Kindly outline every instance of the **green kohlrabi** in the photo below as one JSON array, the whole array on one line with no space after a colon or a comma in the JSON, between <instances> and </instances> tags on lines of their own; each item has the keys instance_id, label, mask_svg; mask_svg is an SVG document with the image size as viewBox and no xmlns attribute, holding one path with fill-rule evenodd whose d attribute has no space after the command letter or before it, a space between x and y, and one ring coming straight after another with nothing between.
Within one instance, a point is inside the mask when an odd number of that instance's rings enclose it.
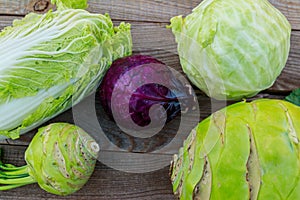
<instances>
[{"instance_id":1,"label":"green kohlrabi","mask_svg":"<svg viewBox=\"0 0 300 200\"><path fill-rule=\"evenodd\" d=\"M290 41L291 27L284 15L266 0L204 0L194 9L192 13L185 18L178 16L171 19L171 27L178 44L178 50L182 67L184 71L192 82L209 96L218 99L230 99L237 100L247 97L253 96L259 92L272 86L284 67L288 57L290 46Z\"/></svg>"},{"instance_id":2,"label":"green kohlrabi","mask_svg":"<svg viewBox=\"0 0 300 200\"><path fill-rule=\"evenodd\" d=\"M83 130L77 126L65 123L53 123L39 129L29 145L25 153L25 158L27 165L19 167L9 164L0 163L0 190L7 190L18 187L37 182L41 188L50 193L61 195L67 195L75 192L81 188L86 183L93 172L100 148L96 141Z\"/></svg>"},{"instance_id":3,"label":"green kohlrabi","mask_svg":"<svg viewBox=\"0 0 300 200\"><path fill-rule=\"evenodd\" d=\"M114 60L121 57L130 55L132 50L132 45L130 29L130 24L121 23L119 27L114 27L109 15L94 14L79 8L87 8L87 0L74 1L70 0L53 0L57 5L57 11L50 11L43 15L31 13L21 20L14 20L13 26L5 28L0 34L0 135L12 138L17 138L21 134L26 132L64 111L81 100L95 90L106 71Z\"/></svg>"},{"instance_id":4,"label":"green kohlrabi","mask_svg":"<svg viewBox=\"0 0 300 200\"><path fill-rule=\"evenodd\" d=\"M174 155L173 166L171 173L174 193L182 200L197 200L201 199L214 200L230 200L234 199L243 200L288 199L300 199L300 159L299 154L300 150L299 146L300 138L300 107L286 101L280 100L260 99L248 103L244 102L236 103L214 113L209 117L202 121L191 133L180 150L178 155Z\"/></svg>"}]
</instances>

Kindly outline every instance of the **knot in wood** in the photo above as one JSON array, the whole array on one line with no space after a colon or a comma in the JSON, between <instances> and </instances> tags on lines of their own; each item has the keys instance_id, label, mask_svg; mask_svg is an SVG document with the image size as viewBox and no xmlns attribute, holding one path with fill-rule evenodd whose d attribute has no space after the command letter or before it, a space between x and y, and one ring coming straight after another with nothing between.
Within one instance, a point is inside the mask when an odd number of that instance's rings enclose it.
<instances>
[{"instance_id":1,"label":"knot in wood","mask_svg":"<svg viewBox=\"0 0 300 200\"><path fill-rule=\"evenodd\" d=\"M47 10L50 4L51 3L47 0L39 0L35 2L33 6L34 11L39 12L43 12Z\"/></svg>"}]
</instances>

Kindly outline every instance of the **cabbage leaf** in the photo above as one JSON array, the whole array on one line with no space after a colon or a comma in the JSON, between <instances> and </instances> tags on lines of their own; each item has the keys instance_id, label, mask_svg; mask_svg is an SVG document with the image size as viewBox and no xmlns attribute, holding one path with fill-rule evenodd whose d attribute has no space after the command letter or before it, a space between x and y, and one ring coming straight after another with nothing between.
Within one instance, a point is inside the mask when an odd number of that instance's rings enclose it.
<instances>
[{"instance_id":1,"label":"cabbage leaf","mask_svg":"<svg viewBox=\"0 0 300 200\"><path fill-rule=\"evenodd\" d=\"M132 51L132 45L130 29L130 24L121 23L118 27L114 27L113 23L108 15L104 15L91 13L82 9L87 7L87 0L76 1L72 0L52 0L57 6L57 10L42 14L30 13L20 20L15 20L12 26L4 28L0 33L0 135L11 138L18 138L20 134L25 133L66 110L80 101L95 90L99 84L101 79L113 61L118 58L130 55Z\"/></svg>"},{"instance_id":2,"label":"cabbage leaf","mask_svg":"<svg viewBox=\"0 0 300 200\"><path fill-rule=\"evenodd\" d=\"M298 106L300 106L300 88L298 88L294 90L286 97L285 96L285 100L290 102Z\"/></svg>"}]
</instances>

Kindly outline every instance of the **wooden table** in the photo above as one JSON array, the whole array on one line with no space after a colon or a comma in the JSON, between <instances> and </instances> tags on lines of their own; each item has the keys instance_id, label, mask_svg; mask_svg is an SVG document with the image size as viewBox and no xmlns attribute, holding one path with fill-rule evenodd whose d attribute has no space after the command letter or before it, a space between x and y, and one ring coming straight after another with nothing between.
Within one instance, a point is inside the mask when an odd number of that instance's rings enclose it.
<instances>
[{"instance_id":1,"label":"wooden table","mask_svg":"<svg viewBox=\"0 0 300 200\"><path fill-rule=\"evenodd\" d=\"M172 16L181 15L187 15L202 0L128 0L124 1L120 0L90 0L88 11L98 13L109 13L115 24L117 24L121 21L125 21L132 24L132 34L135 54L142 54L151 55L159 59L175 69L181 72L178 56L176 52L176 45L172 32L164 27L169 24L169 20ZM115 170L97 161L96 169L94 173L87 184L81 190L74 194L66 197L61 197L49 194L39 188L37 184L34 184L9 191L0 192L0 199L29 199L33 200L48 199L101 199L105 200L112 199L137 199L141 200L160 199L173 199L171 184L169 178L168 166L158 170L146 173L127 173ZM286 66L282 73L274 85L269 89L261 93L253 98L282 98L286 95L293 89L300 87L300 0L270 0L270 2L280 10L288 19L292 25L291 49L289 58ZM19 19L29 12L43 13L53 7L48 0L0 0L0 29L11 24L14 19ZM18 140L6 140L1 142L1 146L4 150L4 154L3 158L4 162L19 165L25 164L24 157L24 152L28 144L36 131L36 130L24 135ZM202 119L208 116L211 112L211 100L198 90L196 90L198 97L201 113L200 118ZM72 114L72 110L69 110L49 122L65 121L66 122L73 122ZM132 150L136 144L131 144L126 147ZM107 129L112 128L108 125Z\"/></svg>"}]
</instances>

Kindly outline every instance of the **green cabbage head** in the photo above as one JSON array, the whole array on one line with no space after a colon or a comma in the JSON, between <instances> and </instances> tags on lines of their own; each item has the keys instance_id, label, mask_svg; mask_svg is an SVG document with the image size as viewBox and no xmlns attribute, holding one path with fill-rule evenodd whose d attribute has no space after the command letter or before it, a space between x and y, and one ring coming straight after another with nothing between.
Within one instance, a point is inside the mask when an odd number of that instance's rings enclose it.
<instances>
[{"instance_id":1,"label":"green cabbage head","mask_svg":"<svg viewBox=\"0 0 300 200\"><path fill-rule=\"evenodd\" d=\"M173 17L170 25L178 43L178 52L183 70L187 75L193 84L206 93L207 95L216 99L230 99L237 100L255 95L259 92L273 85L276 79L280 74L286 63L289 54L291 27L284 15L266 0L204 0L194 9L192 13L185 18L181 16Z\"/></svg>"},{"instance_id":2,"label":"green cabbage head","mask_svg":"<svg viewBox=\"0 0 300 200\"><path fill-rule=\"evenodd\" d=\"M253 200L280 199L291 200L300 199L300 125L299 121L300 117L300 107L282 100L259 99L250 103L242 102L231 105L213 114L201 122L190 134L178 154L174 156L172 172L172 180L174 193L182 200L221 200L230 200L234 199L243 200Z\"/></svg>"},{"instance_id":3,"label":"green cabbage head","mask_svg":"<svg viewBox=\"0 0 300 200\"><path fill-rule=\"evenodd\" d=\"M91 13L83 9L87 7L87 0L53 0L57 7L57 11L50 11L43 15L34 13L30 13L20 20L14 20L12 27L7 27L0 32L0 135L3 137L17 138L20 134L25 133L33 128L38 126L69 108L79 102L85 97L93 92L99 84L102 77L115 59L130 55L132 51L132 45L130 29L130 24L121 23L119 26L114 26L109 16L95 13Z\"/></svg>"}]
</instances>

